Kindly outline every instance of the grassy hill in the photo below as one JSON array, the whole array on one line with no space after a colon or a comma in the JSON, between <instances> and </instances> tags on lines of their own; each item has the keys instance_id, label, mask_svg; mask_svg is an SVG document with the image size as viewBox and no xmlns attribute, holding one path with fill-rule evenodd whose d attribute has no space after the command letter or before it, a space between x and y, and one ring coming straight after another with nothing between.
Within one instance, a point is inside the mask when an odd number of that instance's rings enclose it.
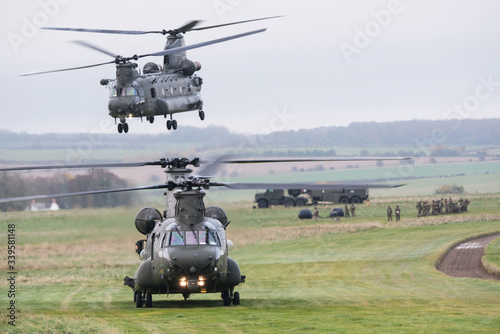
<instances>
[{"instance_id":1,"label":"grassy hill","mask_svg":"<svg viewBox=\"0 0 500 334\"><path fill-rule=\"evenodd\" d=\"M186 303L180 296L153 296L153 308L135 309L131 290L123 285L123 277L133 274L140 262L134 251L135 241L143 237L135 230L133 219L139 207L129 208L74 210L51 212L0 213L0 225L5 227L0 236L0 246L6 250L8 224L15 224L17 259L16 302L18 307L16 327L8 326L4 316L1 328L4 333L122 333L137 332L170 333L181 331L185 333L231 333L332 332L347 333L496 332L500 326L500 286L497 281L449 277L435 269L436 261L451 244L466 237L500 230L499 194L475 195L467 214L421 218L416 218L412 210L416 197L374 198L370 206L358 206L359 217L336 223L324 217L317 221L298 221L296 208L277 207L266 210L253 210L250 202L219 204L223 206L232 222L228 229L228 236L236 245L230 256L238 262L247 281L238 288L242 298L240 306L223 307L220 296L213 294L191 296ZM387 203L402 205L402 223L386 223L385 210ZM9 301L5 292L0 298L2 305L8 305ZM0 287L7 290L7 280L1 280ZM320 207L320 213L325 213L328 207Z\"/></svg>"}]
</instances>

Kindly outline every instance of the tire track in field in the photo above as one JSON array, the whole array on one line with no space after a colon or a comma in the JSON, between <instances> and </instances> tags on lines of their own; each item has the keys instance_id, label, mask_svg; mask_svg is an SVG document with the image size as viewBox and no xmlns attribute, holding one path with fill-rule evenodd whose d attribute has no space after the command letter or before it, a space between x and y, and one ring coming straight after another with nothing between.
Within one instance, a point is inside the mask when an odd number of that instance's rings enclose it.
<instances>
[{"instance_id":1,"label":"tire track in field","mask_svg":"<svg viewBox=\"0 0 500 334\"><path fill-rule=\"evenodd\" d=\"M68 310L69 305L71 302L74 296L86 288L85 284L79 287L79 288L67 295L61 303L61 310L66 311Z\"/></svg>"},{"instance_id":2,"label":"tire track in field","mask_svg":"<svg viewBox=\"0 0 500 334\"><path fill-rule=\"evenodd\" d=\"M481 237L458 244L444 256L437 269L452 277L463 277L500 280L500 278L487 272L484 268L481 261L486 247L492 240L500 236L500 234L495 234Z\"/></svg>"}]
</instances>

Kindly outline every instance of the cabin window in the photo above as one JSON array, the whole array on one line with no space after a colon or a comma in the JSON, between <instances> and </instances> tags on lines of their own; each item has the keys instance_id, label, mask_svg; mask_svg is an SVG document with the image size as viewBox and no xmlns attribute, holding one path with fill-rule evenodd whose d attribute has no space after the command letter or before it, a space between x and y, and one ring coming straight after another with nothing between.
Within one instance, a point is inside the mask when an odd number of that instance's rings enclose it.
<instances>
[{"instance_id":1,"label":"cabin window","mask_svg":"<svg viewBox=\"0 0 500 334\"><path fill-rule=\"evenodd\" d=\"M152 98L156 98L156 92L155 88L152 88L150 89L151 95Z\"/></svg>"}]
</instances>

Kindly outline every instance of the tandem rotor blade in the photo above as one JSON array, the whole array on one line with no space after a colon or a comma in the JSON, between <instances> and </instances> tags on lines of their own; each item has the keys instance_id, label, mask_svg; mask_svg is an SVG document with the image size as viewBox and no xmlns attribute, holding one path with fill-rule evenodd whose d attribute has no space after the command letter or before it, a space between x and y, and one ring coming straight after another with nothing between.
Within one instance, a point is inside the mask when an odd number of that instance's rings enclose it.
<instances>
[{"instance_id":1,"label":"tandem rotor blade","mask_svg":"<svg viewBox=\"0 0 500 334\"><path fill-rule=\"evenodd\" d=\"M116 56L112 53L90 43L82 41L75 41L77 43L105 54L116 57L113 61L77 67L53 70L33 73L25 74L20 76L29 76L52 73L68 71L89 68L110 64L124 63L130 60L137 60L140 58L154 56L164 56L202 47L248 36L266 31L266 28L257 30L209 41L186 46L174 48L152 53L140 55L139 56L135 55L131 57L126 57Z\"/></svg>"},{"instance_id":2,"label":"tandem rotor blade","mask_svg":"<svg viewBox=\"0 0 500 334\"><path fill-rule=\"evenodd\" d=\"M282 159L258 159L248 160L244 159L240 160L224 160L220 163L237 164L267 163L293 162L332 162L339 161L337 162L346 161L368 161L391 160L408 160L412 158L408 157L392 157L388 158L384 157L361 157L357 158L347 157L341 157L337 158L312 158Z\"/></svg>"},{"instance_id":3,"label":"tandem rotor blade","mask_svg":"<svg viewBox=\"0 0 500 334\"><path fill-rule=\"evenodd\" d=\"M221 27L239 24L256 21L278 18L283 17L281 16L270 16L272 17L267 17L263 18L253 19L241 21L228 23L216 25L209 26L197 28L195 28L189 29L194 31L199 30L203 30Z\"/></svg>"},{"instance_id":4,"label":"tandem rotor blade","mask_svg":"<svg viewBox=\"0 0 500 334\"><path fill-rule=\"evenodd\" d=\"M391 158L379 157L369 157L351 158L347 157L329 158L305 158L283 159L230 159L229 155L225 155L214 158L213 161L204 159L203 163L207 163L197 172L197 176L204 178L211 178L216 174L222 164L245 164L268 163L279 163L286 162L284 163L297 162L330 162L353 161L368 161L391 160L410 160L410 157L395 157Z\"/></svg>"},{"instance_id":5,"label":"tandem rotor blade","mask_svg":"<svg viewBox=\"0 0 500 334\"><path fill-rule=\"evenodd\" d=\"M119 34L138 35L156 33L163 34L163 31L142 31L126 30L122 30L100 29L96 29L78 28L74 28L54 27L44 27L41 29L50 30L66 31L77 32L85 32L98 33L115 34Z\"/></svg>"},{"instance_id":6,"label":"tandem rotor blade","mask_svg":"<svg viewBox=\"0 0 500 334\"><path fill-rule=\"evenodd\" d=\"M19 76L29 76L45 74L52 73L68 71L83 69L88 68L96 67L115 63L114 59L113 61L107 61L109 62L95 64L83 66L55 70L51 70L47 71L23 74Z\"/></svg>"},{"instance_id":7,"label":"tandem rotor blade","mask_svg":"<svg viewBox=\"0 0 500 334\"><path fill-rule=\"evenodd\" d=\"M222 24L203 27L197 28L193 28L197 25L203 21L197 20L193 20L176 29L166 30L165 29L159 30L142 31L130 30L102 29L75 28L57 27L44 27L41 29L49 30L79 32L101 33L110 34L140 35L149 34L158 34L167 35L165 34L175 35L181 33L185 33L190 31L203 30L245 23L256 21L271 19L282 17L280 16L274 16L270 17L266 17Z\"/></svg>"},{"instance_id":8,"label":"tandem rotor blade","mask_svg":"<svg viewBox=\"0 0 500 334\"><path fill-rule=\"evenodd\" d=\"M218 39L200 43L190 45L186 46L169 49L153 53L136 56L139 58L153 56L162 56L169 55L189 50L206 46L214 44L220 43L231 40L244 37L255 34L263 32L267 30L265 29L261 29L239 34L230 36Z\"/></svg>"},{"instance_id":9,"label":"tandem rotor blade","mask_svg":"<svg viewBox=\"0 0 500 334\"><path fill-rule=\"evenodd\" d=\"M361 184L353 183L355 184L335 183L330 184L326 183L225 183L219 184L232 189L236 189L240 190L247 189L314 189L318 190L337 189L353 189L376 188L394 188L404 186L404 184L382 185L384 184Z\"/></svg>"},{"instance_id":10,"label":"tandem rotor blade","mask_svg":"<svg viewBox=\"0 0 500 334\"><path fill-rule=\"evenodd\" d=\"M161 185L145 186L141 187L125 188L109 190L105 190L89 191L69 193L61 194L39 195L28 196L9 198L0 199L0 203L4 203L20 201L33 200L48 199L66 197L85 195L105 194L110 193L125 192L141 190L145 190L164 189L168 187L167 183Z\"/></svg>"},{"instance_id":11,"label":"tandem rotor blade","mask_svg":"<svg viewBox=\"0 0 500 334\"><path fill-rule=\"evenodd\" d=\"M161 165L160 160L155 162L148 162L126 163L113 163L91 164L84 164L62 165L52 165L30 166L14 167L4 168L0 168L0 172L11 171L34 170L64 169L74 169L97 168L109 168L116 167L120 168L124 167L135 167L148 166Z\"/></svg>"}]
</instances>

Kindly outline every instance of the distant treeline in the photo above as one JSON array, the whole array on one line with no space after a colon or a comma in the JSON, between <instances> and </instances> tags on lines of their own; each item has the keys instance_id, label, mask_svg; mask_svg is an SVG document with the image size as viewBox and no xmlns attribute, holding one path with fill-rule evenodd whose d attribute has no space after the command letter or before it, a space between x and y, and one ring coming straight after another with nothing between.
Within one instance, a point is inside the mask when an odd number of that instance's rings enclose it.
<instances>
[{"instance_id":1,"label":"distant treeline","mask_svg":"<svg viewBox=\"0 0 500 334\"><path fill-rule=\"evenodd\" d=\"M197 128L186 126L181 127L177 130L155 135L118 134L39 134L15 133L5 130L0 130L0 148L31 149L65 149L86 143L91 144L94 149L153 149L166 146L176 153L186 147L193 148L200 152L207 152L215 150L237 153L253 151L253 155L296 155L333 155L335 147L393 147L416 148L406 152L413 156L450 156L462 154L461 147L473 145L500 145L500 119L464 119L435 121L420 120L379 123L371 122L356 122L346 126L323 127L314 129L276 132L265 135L245 135L233 133L225 127L217 127ZM306 152L304 148L317 147Z\"/></svg>"},{"instance_id":2,"label":"distant treeline","mask_svg":"<svg viewBox=\"0 0 500 334\"><path fill-rule=\"evenodd\" d=\"M127 181L104 169L90 169L87 173L83 174L74 175L67 173L58 172L52 176L44 177L37 176L37 177L5 172L0 174L0 198L6 198L46 194L68 193L98 190L104 190L131 187ZM108 194L90 195L58 198L57 202L60 208L114 207L132 204L132 193L116 193L114 194ZM29 209L31 201L20 201L9 203L0 203L0 211L19 211ZM45 200L40 200L40 203L46 203L48 208L53 198L48 198Z\"/></svg>"}]
</instances>

